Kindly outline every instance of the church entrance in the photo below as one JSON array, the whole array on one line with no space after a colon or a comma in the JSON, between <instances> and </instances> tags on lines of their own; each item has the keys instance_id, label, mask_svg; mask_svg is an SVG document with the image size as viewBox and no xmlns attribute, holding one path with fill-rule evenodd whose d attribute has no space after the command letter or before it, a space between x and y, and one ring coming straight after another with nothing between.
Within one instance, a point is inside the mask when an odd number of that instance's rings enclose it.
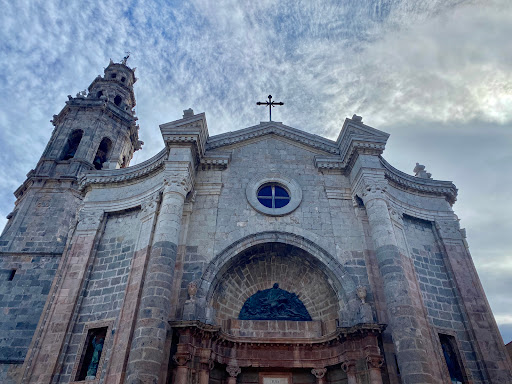
<instances>
[{"instance_id":1,"label":"church entrance","mask_svg":"<svg viewBox=\"0 0 512 384\"><path fill-rule=\"evenodd\" d=\"M294 245L272 242L248 247L219 267L215 276L205 283L201 282L184 306L184 317L191 319L172 322L173 339L169 369L169 383L178 384L194 383L201 384L296 384L301 383L382 384L381 367L383 362L378 340L385 326L374 323L368 312L367 303L358 299L355 289L349 290L347 281L341 282L333 270L337 266L328 266L305 250Z\"/></svg>"}]
</instances>

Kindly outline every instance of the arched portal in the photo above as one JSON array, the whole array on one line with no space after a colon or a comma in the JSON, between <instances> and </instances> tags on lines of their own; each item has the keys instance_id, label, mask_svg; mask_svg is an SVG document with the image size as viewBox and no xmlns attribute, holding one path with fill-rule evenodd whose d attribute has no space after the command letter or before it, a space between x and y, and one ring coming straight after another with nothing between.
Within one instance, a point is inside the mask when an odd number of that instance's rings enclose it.
<instances>
[{"instance_id":1,"label":"arched portal","mask_svg":"<svg viewBox=\"0 0 512 384\"><path fill-rule=\"evenodd\" d=\"M355 282L339 262L321 247L303 237L283 232L265 232L249 236L234 243L219 253L208 265L200 281L189 283L189 299L185 303L182 320L171 322L174 332L173 365L169 374L173 383L184 384L190 374L205 384L230 383L264 383L271 382L287 384L328 382L371 383L379 384L381 357L378 339L384 327L373 322L370 305L357 297ZM244 305L252 301L249 316L241 315ZM257 305L267 312L259 317ZM281 307L285 313L278 313ZM294 305L301 307L295 311Z\"/></svg>"},{"instance_id":2,"label":"arched portal","mask_svg":"<svg viewBox=\"0 0 512 384\"><path fill-rule=\"evenodd\" d=\"M269 242L251 246L230 259L215 280L208 303L215 311L215 323L221 325L226 320L240 318L240 314L246 301L259 293L274 291L267 291L277 284L279 288L297 297L305 307L312 320L331 324L328 330L334 330L336 323L340 316L340 309L346 306L344 294L337 295L336 291L340 289L340 284L333 285L333 277L329 278L327 267L304 250L294 245L276 242ZM283 319L287 317L286 313L287 309L276 299L274 303L265 303L272 307L281 305L283 313L274 313L275 317ZM265 308L261 307L262 315Z\"/></svg>"},{"instance_id":3,"label":"arched portal","mask_svg":"<svg viewBox=\"0 0 512 384\"><path fill-rule=\"evenodd\" d=\"M198 297L204 297L207 305L215 310L214 318L209 319L216 323L229 318L236 318L245 300L259 290L270 288L277 282L282 288L300 295L313 319L324 320L337 318L341 324L349 325L359 305L356 292L357 286L351 276L339 262L324 249L313 242L301 236L285 232L272 231L259 233L242 238L219 253L208 265L199 283ZM246 273L255 266L243 267L251 259L249 265L260 264L261 276L255 284L250 284L256 278L243 279L240 275L240 281L231 273L240 274ZM226 294L234 296L236 291L236 284L243 284L238 292L241 298L231 303L231 312L223 308L222 290L228 288ZM297 275L292 279L287 273L291 271ZM272 263L281 265L271 269ZM308 293L306 286L313 287ZM319 294L314 296L315 288ZM294 269L289 265L298 265ZM263 281L263 272L265 270L265 278Z\"/></svg>"}]
</instances>

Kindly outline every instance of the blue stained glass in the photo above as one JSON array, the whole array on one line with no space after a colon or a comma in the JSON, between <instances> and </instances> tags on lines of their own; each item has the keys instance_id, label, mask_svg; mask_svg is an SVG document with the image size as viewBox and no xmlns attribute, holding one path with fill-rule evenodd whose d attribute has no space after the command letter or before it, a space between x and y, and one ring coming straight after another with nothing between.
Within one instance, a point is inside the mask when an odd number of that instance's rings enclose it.
<instances>
[{"instance_id":1,"label":"blue stained glass","mask_svg":"<svg viewBox=\"0 0 512 384\"><path fill-rule=\"evenodd\" d=\"M258 199L260 203L266 207L271 208L272 208L272 198L261 198L259 197Z\"/></svg>"},{"instance_id":2,"label":"blue stained glass","mask_svg":"<svg viewBox=\"0 0 512 384\"><path fill-rule=\"evenodd\" d=\"M283 188L278 186L275 186L275 196L280 197L289 197L289 195L287 191Z\"/></svg>"},{"instance_id":3,"label":"blue stained glass","mask_svg":"<svg viewBox=\"0 0 512 384\"><path fill-rule=\"evenodd\" d=\"M289 199L275 199L275 208L280 208L285 206L289 203Z\"/></svg>"},{"instance_id":4,"label":"blue stained glass","mask_svg":"<svg viewBox=\"0 0 512 384\"><path fill-rule=\"evenodd\" d=\"M258 196L272 196L272 187L270 186L265 186L259 191Z\"/></svg>"}]
</instances>

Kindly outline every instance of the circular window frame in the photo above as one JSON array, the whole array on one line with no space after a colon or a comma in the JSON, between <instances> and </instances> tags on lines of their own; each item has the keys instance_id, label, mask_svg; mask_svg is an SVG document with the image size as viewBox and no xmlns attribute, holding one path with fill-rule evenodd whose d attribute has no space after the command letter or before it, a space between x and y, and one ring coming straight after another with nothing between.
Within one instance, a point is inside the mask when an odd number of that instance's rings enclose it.
<instances>
[{"instance_id":1,"label":"circular window frame","mask_svg":"<svg viewBox=\"0 0 512 384\"><path fill-rule=\"evenodd\" d=\"M294 180L288 177L280 175L279 176L270 175L266 176L259 176L250 180L246 188L246 197L249 203L256 211L269 216L283 216L291 213L299 206L302 200L302 190L299 184ZM266 184L275 184L285 189L288 193L290 197L289 203L283 207L279 208L269 208L260 203L257 196L260 188Z\"/></svg>"}]
</instances>

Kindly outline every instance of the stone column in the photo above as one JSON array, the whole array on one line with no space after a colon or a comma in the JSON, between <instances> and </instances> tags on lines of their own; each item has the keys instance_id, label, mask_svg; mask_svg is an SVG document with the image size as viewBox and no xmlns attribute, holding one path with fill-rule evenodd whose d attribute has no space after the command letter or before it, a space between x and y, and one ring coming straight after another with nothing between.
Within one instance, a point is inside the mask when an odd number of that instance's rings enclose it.
<instances>
[{"instance_id":1,"label":"stone column","mask_svg":"<svg viewBox=\"0 0 512 384\"><path fill-rule=\"evenodd\" d=\"M419 383L435 383L430 367L432 361L428 357L424 345L423 336L419 330L421 322L414 305L414 300L404 268L395 235L393 226L388 209L385 180L363 180L362 197L367 213L371 236L374 244L376 257L382 278L386 302L395 348L403 382L408 384Z\"/></svg>"},{"instance_id":2,"label":"stone column","mask_svg":"<svg viewBox=\"0 0 512 384\"><path fill-rule=\"evenodd\" d=\"M382 357L378 356L367 356L367 358L366 358L369 371L370 380L370 384L381 384L383 383L382 379L381 366L382 366L384 361L383 361Z\"/></svg>"},{"instance_id":3,"label":"stone column","mask_svg":"<svg viewBox=\"0 0 512 384\"><path fill-rule=\"evenodd\" d=\"M357 384L356 371L356 361L354 360L348 360L344 362L343 362L341 366L342 370L347 374L347 384Z\"/></svg>"},{"instance_id":4,"label":"stone column","mask_svg":"<svg viewBox=\"0 0 512 384\"><path fill-rule=\"evenodd\" d=\"M210 358L211 354L211 350L208 348L201 348L199 351L200 360L199 379L199 384L209 384L209 377L210 371L213 367L214 362Z\"/></svg>"},{"instance_id":5,"label":"stone column","mask_svg":"<svg viewBox=\"0 0 512 384\"><path fill-rule=\"evenodd\" d=\"M228 367L227 365L226 371L228 372L229 376L227 383L228 384L236 384L237 380L237 376L241 373L241 368L237 366L233 366L229 365Z\"/></svg>"},{"instance_id":6,"label":"stone column","mask_svg":"<svg viewBox=\"0 0 512 384\"><path fill-rule=\"evenodd\" d=\"M319 384L324 384L326 383L325 376L327 369L325 368L315 368L311 370L311 372L316 378L316 383Z\"/></svg>"},{"instance_id":7,"label":"stone column","mask_svg":"<svg viewBox=\"0 0 512 384\"><path fill-rule=\"evenodd\" d=\"M188 384L189 370L188 363L191 359L191 354L176 354L173 358L177 365L176 375L175 380L175 384ZM158 383L155 380L154 383Z\"/></svg>"},{"instance_id":8,"label":"stone column","mask_svg":"<svg viewBox=\"0 0 512 384\"><path fill-rule=\"evenodd\" d=\"M187 167L178 171L169 171L165 178L161 205L156 223L153 241L141 296L138 317L133 337L127 368L126 383L157 383L165 355L166 336L169 329L168 323L171 305L171 294L173 282L178 240L185 197L191 186L191 172Z\"/></svg>"}]
</instances>

